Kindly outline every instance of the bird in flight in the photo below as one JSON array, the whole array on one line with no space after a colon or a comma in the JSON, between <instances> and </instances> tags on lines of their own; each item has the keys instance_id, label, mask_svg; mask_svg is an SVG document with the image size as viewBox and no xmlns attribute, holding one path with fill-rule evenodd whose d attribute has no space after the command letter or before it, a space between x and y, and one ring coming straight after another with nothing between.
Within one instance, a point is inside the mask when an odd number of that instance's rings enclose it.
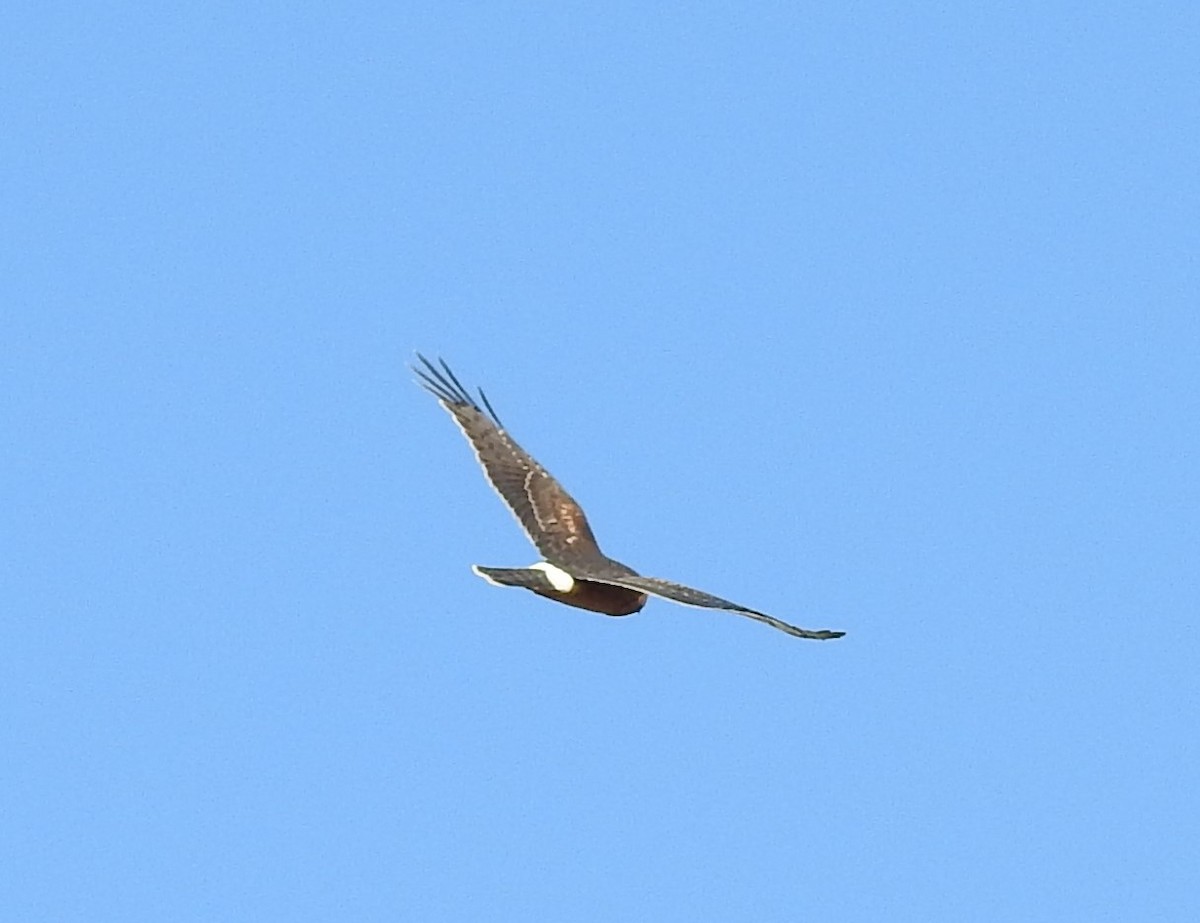
<instances>
[{"instance_id":1,"label":"bird in flight","mask_svg":"<svg viewBox=\"0 0 1200 923\"><path fill-rule=\"evenodd\" d=\"M508 506L544 560L524 568L471 567L475 573L493 585L523 588L561 603L614 616L630 615L642 609L651 595L693 607L733 612L759 621L799 638L825 640L843 637L844 631L802 629L766 614L673 582L642 575L603 554L580 506L554 478L508 434L481 388L478 403L442 359L439 368L418 353L423 369L411 365L422 386L436 397L468 440L490 484Z\"/></svg>"}]
</instances>

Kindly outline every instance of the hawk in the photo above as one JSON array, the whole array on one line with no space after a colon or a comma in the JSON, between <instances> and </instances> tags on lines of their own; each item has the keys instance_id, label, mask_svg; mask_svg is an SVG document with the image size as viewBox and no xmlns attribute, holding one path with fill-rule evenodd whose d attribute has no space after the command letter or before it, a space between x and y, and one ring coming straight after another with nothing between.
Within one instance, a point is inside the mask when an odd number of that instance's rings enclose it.
<instances>
[{"instance_id":1,"label":"hawk","mask_svg":"<svg viewBox=\"0 0 1200 923\"><path fill-rule=\"evenodd\" d=\"M489 482L506 504L544 560L523 568L472 567L473 572L493 585L524 588L554 601L613 616L631 615L642 609L651 595L692 607L731 611L759 621L799 638L825 640L843 637L844 631L802 629L766 614L692 588L661 579L642 576L629 567L603 554L581 507L552 476L509 435L481 388L478 403L442 359L439 368L418 353L423 369L411 366L421 385L435 396L469 442Z\"/></svg>"}]
</instances>

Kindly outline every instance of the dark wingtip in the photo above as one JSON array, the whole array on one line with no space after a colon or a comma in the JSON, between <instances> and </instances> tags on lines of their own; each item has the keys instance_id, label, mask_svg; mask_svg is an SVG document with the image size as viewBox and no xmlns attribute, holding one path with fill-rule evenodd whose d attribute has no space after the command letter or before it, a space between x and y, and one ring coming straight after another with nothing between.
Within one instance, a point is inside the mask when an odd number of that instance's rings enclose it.
<instances>
[{"instance_id":1,"label":"dark wingtip","mask_svg":"<svg viewBox=\"0 0 1200 923\"><path fill-rule=\"evenodd\" d=\"M472 404L468 396L462 394L445 377L432 362L417 351L416 356L426 368L422 369L410 364L409 368L416 374L422 386L440 400L451 405Z\"/></svg>"},{"instance_id":2,"label":"dark wingtip","mask_svg":"<svg viewBox=\"0 0 1200 923\"><path fill-rule=\"evenodd\" d=\"M502 423L483 390L481 386L478 390L481 399L488 412L497 425L502 429L504 428Z\"/></svg>"},{"instance_id":3,"label":"dark wingtip","mask_svg":"<svg viewBox=\"0 0 1200 923\"><path fill-rule=\"evenodd\" d=\"M439 357L439 363L446 376L455 387L457 393L463 397L469 403L473 403L468 390L463 386L445 361L445 360Z\"/></svg>"},{"instance_id":4,"label":"dark wingtip","mask_svg":"<svg viewBox=\"0 0 1200 923\"><path fill-rule=\"evenodd\" d=\"M410 363L409 367L418 377L418 383L440 400L452 406L466 406L482 413L483 409L474 399L443 358L438 357L437 365L415 350L415 355L425 369L421 369ZM503 424L480 387L479 394L484 406L497 426L503 429Z\"/></svg>"}]
</instances>

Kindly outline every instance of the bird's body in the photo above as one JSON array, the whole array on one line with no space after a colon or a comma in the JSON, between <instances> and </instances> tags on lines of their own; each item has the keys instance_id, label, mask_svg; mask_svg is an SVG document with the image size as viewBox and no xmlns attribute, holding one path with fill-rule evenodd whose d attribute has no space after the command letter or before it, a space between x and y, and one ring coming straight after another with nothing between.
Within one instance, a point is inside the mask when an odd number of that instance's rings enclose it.
<instances>
[{"instance_id":1,"label":"bird's body","mask_svg":"<svg viewBox=\"0 0 1200 923\"><path fill-rule=\"evenodd\" d=\"M413 367L423 386L433 394L463 432L492 485L545 560L525 568L472 567L475 573L494 585L524 588L557 602L613 616L630 615L644 608L649 594L694 607L732 611L763 622L797 637L821 640L842 637L843 631L801 629L768 615L670 581L641 576L631 568L602 554L582 508L550 474L512 439L480 389L481 407L442 361L440 369L418 354L424 369Z\"/></svg>"}]
</instances>

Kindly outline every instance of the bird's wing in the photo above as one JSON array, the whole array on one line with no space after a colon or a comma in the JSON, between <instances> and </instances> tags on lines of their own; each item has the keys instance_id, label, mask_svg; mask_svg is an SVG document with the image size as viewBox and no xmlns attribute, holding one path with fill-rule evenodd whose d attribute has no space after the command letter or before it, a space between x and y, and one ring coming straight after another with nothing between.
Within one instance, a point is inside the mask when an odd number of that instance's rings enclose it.
<instances>
[{"instance_id":1,"label":"bird's wing","mask_svg":"<svg viewBox=\"0 0 1200 923\"><path fill-rule=\"evenodd\" d=\"M841 638L846 632L829 630L811 630L797 627L776 618L704 592L676 583L656 578L633 575L619 575L606 570L599 570L590 573L585 569L575 568L570 571L574 577L610 584L646 593L692 607L730 611L762 622L796 637L818 640Z\"/></svg>"},{"instance_id":2,"label":"bird's wing","mask_svg":"<svg viewBox=\"0 0 1200 923\"><path fill-rule=\"evenodd\" d=\"M421 383L450 414L469 442L489 482L511 510L534 545L548 562L562 564L602 558L599 548L582 509L560 484L510 437L481 389L479 393L482 407L461 384L445 362L440 360L440 370L424 357L416 354L425 369L411 366Z\"/></svg>"}]
</instances>

